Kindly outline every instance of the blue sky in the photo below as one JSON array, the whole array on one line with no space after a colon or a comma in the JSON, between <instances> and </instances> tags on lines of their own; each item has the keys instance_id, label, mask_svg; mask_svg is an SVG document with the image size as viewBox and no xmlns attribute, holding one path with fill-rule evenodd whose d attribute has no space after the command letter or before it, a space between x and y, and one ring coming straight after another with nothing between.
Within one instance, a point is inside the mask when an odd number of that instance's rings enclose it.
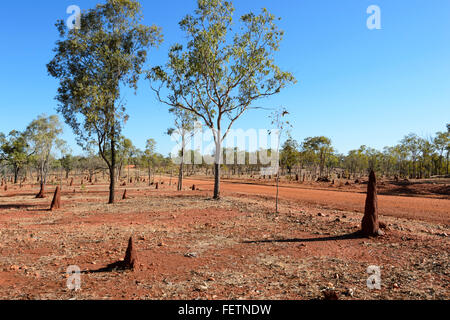
<instances>
[{"instance_id":1,"label":"blue sky","mask_svg":"<svg viewBox=\"0 0 450 320\"><path fill-rule=\"evenodd\" d=\"M363 144L380 149L387 145L394 145L406 134L413 132L425 137L445 129L445 124L450 122L450 0L340 0L235 0L236 15L266 7L269 11L282 18L280 25L285 31L285 37L277 57L278 64L295 75L298 82L274 97L260 101L255 105L267 107L286 106L290 111L294 128L291 135L300 142L307 136L324 135L330 137L337 150L344 153ZM1 63L0 86L0 132L6 133L13 129L21 130L41 113L56 114L56 94L58 82L47 75L46 66L53 56L52 50L58 35L54 26L57 19L67 19L66 8L74 4L84 9L92 8L100 0L48 0L38 1L25 0L21 1L3 1L0 8L0 59ZM127 109L130 119L123 132L137 147L144 148L146 139L155 138L158 142L158 151L168 155L174 144L164 133L171 126L172 120L165 106L157 102L147 82L142 80L136 96L130 91L126 93ZM192 13L196 5L196 0L141 0L146 24L155 24L163 28L165 42L159 49L150 52L149 66L163 64L166 60L167 51L171 44L181 41L183 35L179 29L178 22L186 13ZM235 128L271 128L267 110L250 111L235 124ZM368 5L377 4L381 9L382 30L369 30L366 25ZM65 126L64 138L76 153L80 152L70 128Z\"/></svg>"}]
</instances>

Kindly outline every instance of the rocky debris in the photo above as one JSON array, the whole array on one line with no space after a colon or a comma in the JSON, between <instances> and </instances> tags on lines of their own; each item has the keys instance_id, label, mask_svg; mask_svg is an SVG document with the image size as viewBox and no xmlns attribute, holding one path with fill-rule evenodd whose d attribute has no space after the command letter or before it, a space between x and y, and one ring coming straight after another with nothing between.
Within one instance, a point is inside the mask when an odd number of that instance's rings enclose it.
<instances>
[{"instance_id":1,"label":"rocky debris","mask_svg":"<svg viewBox=\"0 0 450 320\"><path fill-rule=\"evenodd\" d=\"M187 253L183 256L186 257L191 258L195 258L199 255L197 253L193 252L191 253Z\"/></svg>"},{"instance_id":2,"label":"rocky debris","mask_svg":"<svg viewBox=\"0 0 450 320\"><path fill-rule=\"evenodd\" d=\"M348 288L344 290L343 293L345 296L352 297L354 296L354 289L350 288Z\"/></svg>"},{"instance_id":3,"label":"rocky debris","mask_svg":"<svg viewBox=\"0 0 450 320\"><path fill-rule=\"evenodd\" d=\"M335 290L329 289L327 290L325 290L322 292L324 297L324 300L339 300L339 296L337 292Z\"/></svg>"}]
</instances>

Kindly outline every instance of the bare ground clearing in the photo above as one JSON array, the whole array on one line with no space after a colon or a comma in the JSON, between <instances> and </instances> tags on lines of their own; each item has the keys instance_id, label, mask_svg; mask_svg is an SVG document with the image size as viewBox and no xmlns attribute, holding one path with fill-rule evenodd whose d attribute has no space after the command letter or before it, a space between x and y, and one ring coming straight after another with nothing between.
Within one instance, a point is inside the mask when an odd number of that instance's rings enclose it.
<instances>
[{"instance_id":1,"label":"bare ground clearing","mask_svg":"<svg viewBox=\"0 0 450 320\"><path fill-rule=\"evenodd\" d=\"M390 228L386 236L378 239L364 239L350 236L359 228L365 194L350 191L315 190L310 188L286 186L281 189L282 210L279 215L273 214L273 187L232 183L223 183L223 199L219 202L210 200L212 183L199 179L186 179L186 189L194 182L200 191L175 192L175 186L160 185L160 190L137 184L127 186L129 199L112 206L106 205L107 185L63 187L62 198L63 209L52 212L48 211L54 187L48 187L48 199L34 199L37 187L12 188L0 194L0 299L321 299L323 289L332 287L340 293L341 299L450 299L449 244L449 199L391 196L379 196L379 203L383 218ZM139 262L135 272L105 272L82 274L82 291L74 292L66 288L66 267L77 264L83 271L96 271L123 257L129 236L134 235ZM382 290L368 290L366 268L371 265L381 266ZM353 289L353 296L344 294ZM119 196L125 187L120 187Z\"/></svg>"}]
</instances>

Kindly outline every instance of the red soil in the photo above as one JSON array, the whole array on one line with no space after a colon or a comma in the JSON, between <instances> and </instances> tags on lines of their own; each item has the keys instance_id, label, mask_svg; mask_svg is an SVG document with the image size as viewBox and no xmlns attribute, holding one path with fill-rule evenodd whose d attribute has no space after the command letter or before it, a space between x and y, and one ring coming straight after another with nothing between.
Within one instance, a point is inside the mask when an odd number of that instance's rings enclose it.
<instances>
[{"instance_id":1,"label":"red soil","mask_svg":"<svg viewBox=\"0 0 450 320\"><path fill-rule=\"evenodd\" d=\"M441 199L433 198L378 195L379 209L387 226L386 235L378 238L359 238L353 235L360 227L364 205L366 184L337 191L326 185L312 185L284 184L280 189L280 214L274 215L274 186L223 182L222 201L212 201L212 181L188 178L182 193L166 183L159 185L159 190L137 182L126 187L131 199L107 206L108 183L91 186L74 185L70 190L62 190L63 208L48 215L49 199L34 199L38 186L11 187L7 192L0 192L0 299L315 299L323 299L325 291L338 293L340 299L450 299L450 244L448 239L450 199L444 195ZM122 259L131 235L138 259L134 271L107 270L110 263ZM77 292L67 289L65 272L70 265L78 265L82 271L82 290ZM371 265L379 265L382 271L382 290L371 290L366 287L367 269ZM192 183L201 191L191 190ZM118 188L117 193L122 194L125 188Z\"/></svg>"}]
</instances>

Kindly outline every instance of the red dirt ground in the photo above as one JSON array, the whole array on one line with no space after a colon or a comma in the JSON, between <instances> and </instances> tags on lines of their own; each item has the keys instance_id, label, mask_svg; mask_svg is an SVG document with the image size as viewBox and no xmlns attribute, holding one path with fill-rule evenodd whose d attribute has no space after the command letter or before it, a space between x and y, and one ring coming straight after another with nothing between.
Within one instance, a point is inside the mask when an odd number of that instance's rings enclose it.
<instances>
[{"instance_id":1,"label":"red dirt ground","mask_svg":"<svg viewBox=\"0 0 450 320\"><path fill-rule=\"evenodd\" d=\"M449 221L450 200L447 194L427 194L429 189L404 196L379 195L379 205L382 215L381 220L387 223L388 229L384 237L367 239L351 236L359 229L364 202L364 185L338 187L325 184L283 184L280 190L281 212L274 215L274 187L232 181L223 183L223 200L211 201L212 182L200 178L186 179L184 192L176 192L176 186L168 186L168 177L158 190L143 183L130 184L117 190L118 200L126 187L129 199L107 206L107 185L62 186L62 210L48 211L51 199L33 199L38 190L37 186L13 187L0 195L0 299L321 299L323 290L332 288L338 292L341 299L450 299ZM102 268L124 257L128 239L133 234L138 256L138 268L133 272L100 272ZM75 264L88 273L81 274L81 290L75 292L67 288L66 268ZM371 265L381 266L382 290L370 290L366 284L366 268ZM398 186L381 186L381 192L390 192ZM49 185L46 189L50 196L55 187ZM189 190L194 183L201 191ZM408 186L412 191L422 187Z\"/></svg>"},{"instance_id":2,"label":"red dirt ground","mask_svg":"<svg viewBox=\"0 0 450 320\"><path fill-rule=\"evenodd\" d=\"M292 184L282 184L280 188L280 198L324 206L332 209L362 212L364 209L364 205L366 185L354 185L347 188L339 188L317 183L312 185ZM449 225L450 219L450 194L442 195L442 199L423 197L383 195L383 191L387 192L397 189L391 185L391 190L388 191L386 187L382 187L379 196L379 206L380 214L404 218L408 218L433 222L442 223ZM225 180L222 184L222 189L226 194L233 193L238 193L244 195L251 195L270 196L275 197L276 191L273 185L265 185L250 183L244 184L234 180L229 181ZM186 179L186 183L190 185L195 183L198 188L213 191L213 182L195 179ZM320 189L311 189L314 187L324 188L324 190ZM419 186L415 186L412 190L417 190Z\"/></svg>"}]
</instances>

